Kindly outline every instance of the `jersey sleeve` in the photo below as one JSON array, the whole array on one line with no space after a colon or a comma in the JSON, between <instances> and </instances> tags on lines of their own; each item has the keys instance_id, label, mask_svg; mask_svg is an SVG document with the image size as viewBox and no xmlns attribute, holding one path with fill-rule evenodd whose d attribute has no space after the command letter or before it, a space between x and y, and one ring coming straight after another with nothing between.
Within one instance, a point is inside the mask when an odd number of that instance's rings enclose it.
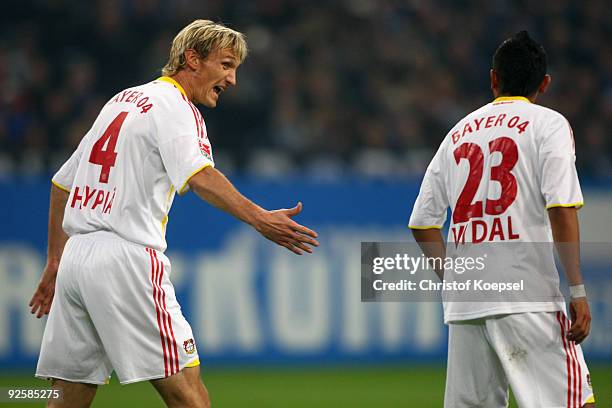
<instances>
[{"instance_id":1,"label":"jersey sleeve","mask_svg":"<svg viewBox=\"0 0 612 408\"><path fill-rule=\"evenodd\" d=\"M444 159L445 143L443 142L426 170L409 222L409 228L414 229L441 229L446 220L447 210L449 205L444 180Z\"/></svg>"},{"instance_id":2,"label":"jersey sleeve","mask_svg":"<svg viewBox=\"0 0 612 408\"><path fill-rule=\"evenodd\" d=\"M546 208L561 207L572 207L579 208L583 206L583 198L575 165L575 148L573 135L570 125L564 117L558 116L545 130L539 153L539 162L541 179L540 184L541 192L545 202Z\"/></svg>"},{"instance_id":3,"label":"jersey sleeve","mask_svg":"<svg viewBox=\"0 0 612 408\"><path fill-rule=\"evenodd\" d=\"M179 98L173 106L161 104L161 109L154 117L161 158L169 177L177 192L182 195L189 190L188 182L190 178L206 167L214 165L211 146L207 136L204 121L195 107L188 102Z\"/></svg>"},{"instance_id":4,"label":"jersey sleeve","mask_svg":"<svg viewBox=\"0 0 612 408\"><path fill-rule=\"evenodd\" d=\"M55 174L52 178L52 183L59 188L67 192L71 190L82 154L87 136L84 136L79 145L70 157Z\"/></svg>"}]
</instances>

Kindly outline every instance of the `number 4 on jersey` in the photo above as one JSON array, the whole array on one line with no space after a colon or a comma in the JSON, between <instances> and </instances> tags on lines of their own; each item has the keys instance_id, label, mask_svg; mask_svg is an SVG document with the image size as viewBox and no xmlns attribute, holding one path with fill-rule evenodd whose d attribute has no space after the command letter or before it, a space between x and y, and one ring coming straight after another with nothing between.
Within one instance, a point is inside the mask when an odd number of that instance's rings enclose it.
<instances>
[{"instance_id":1,"label":"number 4 on jersey","mask_svg":"<svg viewBox=\"0 0 612 408\"><path fill-rule=\"evenodd\" d=\"M115 149L120 130L124 122L128 112L120 112L110 124L99 139L95 143L92 148L88 162L102 166L99 181L101 183L108 183L111 168L115 165L117 155Z\"/></svg>"}]
</instances>

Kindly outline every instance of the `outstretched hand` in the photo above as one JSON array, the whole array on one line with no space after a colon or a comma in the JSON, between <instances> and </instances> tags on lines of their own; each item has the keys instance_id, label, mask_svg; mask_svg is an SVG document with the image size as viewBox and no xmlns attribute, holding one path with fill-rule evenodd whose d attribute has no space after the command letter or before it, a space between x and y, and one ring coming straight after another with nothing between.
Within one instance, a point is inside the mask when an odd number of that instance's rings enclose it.
<instances>
[{"instance_id":1,"label":"outstretched hand","mask_svg":"<svg viewBox=\"0 0 612 408\"><path fill-rule=\"evenodd\" d=\"M578 344L582 342L589 334L590 330L591 317L590 310L586 297L571 299L570 306L570 312L572 323L567 336L568 339L574 341Z\"/></svg>"},{"instance_id":2,"label":"outstretched hand","mask_svg":"<svg viewBox=\"0 0 612 408\"><path fill-rule=\"evenodd\" d=\"M295 207L288 209L282 209L263 212L254 225L255 229L268 239L279 245L284 247L298 255L302 255L304 251L308 253L312 253L314 249L310 248L319 246L318 242L315 238L319 235L314 231L292 220L293 217L302 211L302 204L300 201Z\"/></svg>"},{"instance_id":3,"label":"outstretched hand","mask_svg":"<svg viewBox=\"0 0 612 408\"><path fill-rule=\"evenodd\" d=\"M49 313L54 296L56 279L58 267L58 264L47 263L38 286L31 299L29 305L31 308L31 315L36 313L36 317L39 318Z\"/></svg>"}]
</instances>

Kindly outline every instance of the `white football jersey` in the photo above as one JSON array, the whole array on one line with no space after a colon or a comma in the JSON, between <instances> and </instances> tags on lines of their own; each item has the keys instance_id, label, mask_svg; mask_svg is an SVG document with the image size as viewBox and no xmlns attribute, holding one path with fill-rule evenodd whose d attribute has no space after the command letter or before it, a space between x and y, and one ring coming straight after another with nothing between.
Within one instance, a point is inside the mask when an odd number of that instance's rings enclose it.
<instances>
[{"instance_id":1,"label":"white football jersey","mask_svg":"<svg viewBox=\"0 0 612 408\"><path fill-rule=\"evenodd\" d=\"M499 260L494 268L488 268L489 281L504 281L504 276L525 278L528 283L545 293L563 299L558 289L559 279L552 252L548 250L543 260L541 250L529 251L529 245L516 243L552 243L552 233L546 209L558 206L580 208L584 203L575 166L575 149L572 131L568 121L556 111L531 103L524 97L501 97L461 119L447 135L428 167L408 225L414 229L442 228L449 206L452 214L447 240L449 252L461 251L462 244L496 243L489 246L511 254L513 262ZM445 321L462 320L496 314L529 311L551 311L562 310L563 302L445 302ZM496 261L490 258L487 264L492 265Z\"/></svg>"},{"instance_id":2,"label":"white football jersey","mask_svg":"<svg viewBox=\"0 0 612 408\"><path fill-rule=\"evenodd\" d=\"M180 84L168 77L163 77L149 83L122 91L112 98L102 109L92 127L83 138L75 152L53 177L52 181L58 187L70 192L64 215L63 228L69 236L103 230L109 231L126 240L161 251L166 249L165 232L168 214L176 192L183 195L189 188L187 181L203 168L214 165L211 148L208 138L204 121L199 111L187 98Z\"/></svg>"}]
</instances>

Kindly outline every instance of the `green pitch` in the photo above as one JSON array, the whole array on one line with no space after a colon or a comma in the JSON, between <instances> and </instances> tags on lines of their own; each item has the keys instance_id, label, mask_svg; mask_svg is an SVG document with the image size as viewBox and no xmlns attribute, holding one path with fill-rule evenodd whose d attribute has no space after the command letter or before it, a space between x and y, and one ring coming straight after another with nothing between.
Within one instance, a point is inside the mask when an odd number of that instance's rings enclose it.
<instances>
[{"instance_id":1,"label":"green pitch","mask_svg":"<svg viewBox=\"0 0 612 408\"><path fill-rule=\"evenodd\" d=\"M340 406L361 407L442 407L445 374L443 366L403 365L388 366L346 366L329 368L299 367L290 368L268 367L235 369L202 367L204 380L209 390L214 407L293 407L336 407ZM150 384L146 383L121 386L114 379L111 384L99 388L93 407L104 408L163 407L163 404ZM612 389L607 385L612 384L612 366L593 365L591 371L598 407L612 406ZM31 378L28 374L12 375L0 375L0 387L48 387L46 382ZM19 408L40 407L45 404L18 403L13 405L0 403L0 408L11 406Z\"/></svg>"}]
</instances>

